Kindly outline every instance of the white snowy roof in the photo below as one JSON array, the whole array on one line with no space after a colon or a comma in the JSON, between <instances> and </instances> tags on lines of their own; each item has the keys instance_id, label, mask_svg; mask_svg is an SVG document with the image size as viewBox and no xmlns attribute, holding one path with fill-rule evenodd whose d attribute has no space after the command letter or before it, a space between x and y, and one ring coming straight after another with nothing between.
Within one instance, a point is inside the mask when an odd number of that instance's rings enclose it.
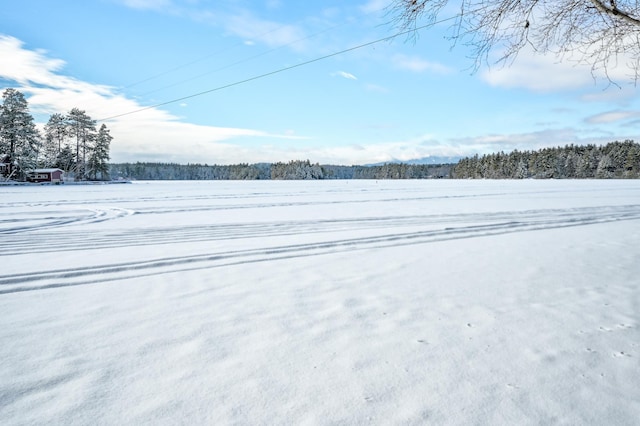
<instances>
[{"instance_id":1,"label":"white snowy roof","mask_svg":"<svg viewBox=\"0 0 640 426\"><path fill-rule=\"evenodd\" d=\"M62 171L61 169L57 168L44 168L40 169L35 169L31 170L31 172L40 173L51 173L57 171Z\"/></svg>"}]
</instances>

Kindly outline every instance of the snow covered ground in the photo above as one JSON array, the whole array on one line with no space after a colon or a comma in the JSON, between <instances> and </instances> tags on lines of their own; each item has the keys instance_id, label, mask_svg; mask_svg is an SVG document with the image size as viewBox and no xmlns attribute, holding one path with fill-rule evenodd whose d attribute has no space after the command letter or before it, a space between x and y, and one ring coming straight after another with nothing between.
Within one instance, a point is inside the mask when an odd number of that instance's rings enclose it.
<instances>
[{"instance_id":1,"label":"snow covered ground","mask_svg":"<svg viewBox=\"0 0 640 426\"><path fill-rule=\"evenodd\" d=\"M228 182L139 182L131 185L0 187L0 417L2 425L49 424L382 424L638 424L640 405L640 181L400 181Z\"/></svg>"}]
</instances>

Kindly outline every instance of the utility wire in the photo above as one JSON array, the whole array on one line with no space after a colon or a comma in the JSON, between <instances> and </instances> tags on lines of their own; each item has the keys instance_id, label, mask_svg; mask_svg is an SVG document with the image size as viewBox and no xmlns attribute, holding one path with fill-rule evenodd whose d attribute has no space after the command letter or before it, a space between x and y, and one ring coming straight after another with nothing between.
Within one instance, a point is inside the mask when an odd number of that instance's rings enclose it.
<instances>
[{"instance_id":1,"label":"utility wire","mask_svg":"<svg viewBox=\"0 0 640 426\"><path fill-rule=\"evenodd\" d=\"M224 49L221 49L205 56L177 66L168 70L164 71L131 84L124 86L125 89L137 86L141 84L155 79L200 62L215 56L221 53L232 49L233 48L243 45L243 42L239 42ZM286 26L282 25L276 28L258 35L258 37L262 37L282 30Z\"/></svg>"},{"instance_id":2,"label":"utility wire","mask_svg":"<svg viewBox=\"0 0 640 426\"><path fill-rule=\"evenodd\" d=\"M98 122L108 121L117 118L138 113L144 111L193 98L243 84L287 71L304 66L330 58L366 47L396 38L396 37L408 34L451 20L455 19L455 16L438 21L432 22L428 24L399 32L389 36L355 46L293 65L231 83L193 94L138 109L131 111L96 120Z\"/></svg>"},{"instance_id":3,"label":"utility wire","mask_svg":"<svg viewBox=\"0 0 640 426\"><path fill-rule=\"evenodd\" d=\"M310 39L319 35L343 26L348 25L348 20L339 24L330 27L310 35L271 49L245 59L235 62L231 64L185 80L183 80L168 86L148 92L139 96L145 96L149 94L175 86L233 66L246 62L308 39ZM125 89L137 86L141 84L169 74L186 67L203 61L231 49L242 45L244 43L240 42L232 46L224 48L200 58L196 59L184 64L177 66L123 87ZM276 28L265 32L256 36L259 38L273 33L277 33L287 27L287 25L281 25ZM365 17L381 11L383 9L376 9L364 14Z\"/></svg>"},{"instance_id":4,"label":"utility wire","mask_svg":"<svg viewBox=\"0 0 640 426\"><path fill-rule=\"evenodd\" d=\"M310 35L276 47L237 61L232 63L183 80L145 93L138 96L144 96L189 82L208 75L215 73L258 58L283 49L287 47L309 39L343 26L348 23L344 22L343 23L330 27ZM181 66L160 75L166 74L178 69L183 68L183 66ZM201 61L197 60L190 63L191 64ZM202 59L205 59L214 55L211 55Z\"/></svg>"}]
</instances>

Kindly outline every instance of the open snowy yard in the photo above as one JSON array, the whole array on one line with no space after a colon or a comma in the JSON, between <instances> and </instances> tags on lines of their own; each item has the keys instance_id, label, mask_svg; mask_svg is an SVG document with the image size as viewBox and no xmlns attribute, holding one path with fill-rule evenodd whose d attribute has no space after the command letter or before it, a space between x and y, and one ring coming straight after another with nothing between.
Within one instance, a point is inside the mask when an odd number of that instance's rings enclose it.
<instances>
[{"instance_id":1,"label":"open snowy yard","mask_svg":"<svg viewBox=\"0 0 640 426\"><path fill-rule=\"evenodd\" d=\"M0 187L0 422L4 425L41 424L121 425L126 424L556 424L633 425L640 420L640 181L428 181L210 182L139 182L129 185Z\"/></svg>"}]
</instances>

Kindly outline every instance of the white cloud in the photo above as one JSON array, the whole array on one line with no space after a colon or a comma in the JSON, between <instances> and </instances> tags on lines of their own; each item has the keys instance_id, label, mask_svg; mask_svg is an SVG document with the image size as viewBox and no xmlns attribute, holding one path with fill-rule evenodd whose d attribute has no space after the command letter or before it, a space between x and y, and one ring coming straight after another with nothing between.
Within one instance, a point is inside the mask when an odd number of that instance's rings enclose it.
<instances>
[{"instance_id":1,"label":"white cloud","mask_svg":"<svg viewBox=\"0 0 640 426\"><path fill-rule=\"evenodd\" d=\"M391 91L387 88L379 85L369 83L364 86L367 91L381 93L388 93Z\"/></svg>"},{"instance_id":2,"label":"white cloud","mask_svg":"<svg viewBox=\"0 0 640 426\"><path fill-rule=\"evenodd\" d=\"M365 4L359 8L366 14L384 11L389 4L389 0L370 0Z\"/></svg>"},{"instance_id":3,"label":"white cloud","mask_svg":"<svg viewBox=\"0 0 640 426\"><path fill-rule=\"evenodd\" d=\"M66 63L62 60L46 58L46 52L40 51L31 51L22 49L23 43L19 40L13 37L0 35L0 55L3 59L0 63L0 75L8 80L15 81L21 83L28 81L33 81L37 83L39 78L43 78L43 73L46 75L44 78L50 78L50 74L63 68Z\"/></svg>"},{"instance_id":4,"label":"white cloud","mask_svg":"<svg viewBox=\"0 0 640 426\"><path fill-rule=\"evenodd\" d=\"M597 93L585 95L584 100L593 101L608 101L615 99L622 101L633 96L634 89L625 86L624 90L620 91L611 86L611 81L618 82L626 85L629 80L629 69L624 66L610 68L606 74L601 70L593 70L591 66L578 61L579 57L577 52L573 56L569 51L565 56L559 57L553 53L541 54L534 51L529 47L525 47L519 52L517 57L510 63L482 70L480 77L492 86L510 88L523 88L537 92L567 91L586 88L596 89ZM624 58L620 57L620 62L624 64ZM498 51L494 57L499 57ZM602 91L603 88L611 90Z\"/></svg>"},{"instance_id":5,"label":"white cloud","mask_svg":"<svg viewBox=\"0 0 640 426\"><path fill-rule=\"evenodd\" d=\"M636 111L610 111L588 117L585 121L590 124L598 124L611 123L621 121L626 121L630 119L636 119L640 116L640 112Z\"/></svg>"},{"instance_id":6,"label":"white cloud","mask_svg":"<svg viewBox=\"0 0 640 426\"><path fill-rule=\"evenodd\" d=\"M580 88L593 83L593 79L586 67L559 61L552 55L521 54L512 64L485 69L481 74L481 78L493 86L509 88L523 88L540 92L547 92L561 90L570 90Z\"/></svg>"},{"instance_id":7,"label":"white cloud","mask_svg":"<svg viewBox=\"0 0 640 426\"><path fill-rule=\"evenodd\" d=\"M428 61L416 56L409 56L401 54L397 54L392 57L391 60L393 64L396 68L420 73L423 72L430 72L438 74L448 74L452 72L450 68L442 64Z\"/></svg>"},{"instance_id":8,"label":"white cloud","mask_svg":"<svg viewBox=\"0 0 640 426\"><path fill-rule=\"evenodd\" d=\"M338 76L342 77L346 79L357 80L357 77L350 73L343 71L338 71L330 74L332 75L330 76Z\"/></svg>"},{"instance_id":9,"label":"white cloud","mask_svg":"<svg viewBox=\"0 0 640 426\"><path fill-rule=\"evenodd\" d=\"M634 136L614 135L597 129L589 133L571 128L553 128L532 132L509 134L492 134L469 137L447 139L446 145L456 149L465 155L494 153L499 151L510 152L514 150L535 150L547 147L563 146L570 144L582 145L587 144L605 144L614 140L634 139Z\"/></svg>"},{"instance_id":10,"label":"white cloud","mask_svg":"<svg viewBox=\"0 0 640 426\"><path fill-rule=\"evenodd\" d=\"M283 6L283 2L280 0L267 0L266 3L266 7L270 9L278 9L282 7Z\"/></svg>"},{"instance_id":11,"label":"white cloud","mask_svg":"<svg viewBox=\"0 0 640 426\"><path fill-rule=\"evenodd\" d=\"M244 43L249 45L257 43L262 43L270 47L277 47L288 46L295 51L303 51L306 47L304 40L307 36L300 26L271 21L255 16L251 11L239 9L233 4L233 12L226 10L220 5L215 9L197 0L182 0L182 2L175 0L118 0L124 5L131 8L145 10L151 10L161 13L185 18L222 28L229 33L244 39ZM282 7L282 2L278 0L267 0L265 6L271 9Z\"/></svg>"},{"instance_id":12,"label":"white cloud","mask_svg":"<svg viewBox=\"0 0 640 426\"><path fill-rule=\"evenodd\" d=\"M476 136L456 138L440 138L436 135L425 134L402 141L362 145L362 144L337 147L310 148L303 151L289 153L289 158L293 159L308 158L314 162L329 164L367 164L390 161L405 161L436 156L441 157L461 157L492 153L501 151L508 152L515 150L535 150L547 147L563 146L569 144L605 144L613 140L638 139L638 135L615 135L602 131L597 130L587 133L571 128L553 128L539 131L507 134L488 134Z\"/></svg>"},{"instance_id":13,"label":"white cloud","mask_svg":"<svg viewBox=\"0 0 640 426\"><path fill-rule=\"evenodd\" d=\"M222 24L228 32L242 38L263 43L270 47L275 47L288 46L294 50L299 51L303 50L307 46L304 42L305 35L303 30L296 25L283 24L259 18L246 11L242 13L228 16L222 20Z\"/></svg>"},{"instance_id":14,"label":"white cloud","mask_svg":"<svg viewBox=\"0 0 640 426\"><path fill-rule=\"evenodd\" d=\"M121 0L124 5L131 8L143 10L156 10L161 11L166 10L172 6L172 0Z\"/></svg>"},{"instance_id":15,"label":"white cloud","mask_svg":"<svg viewBox=\"0 0 640 426\"><path fill-rule=\"evenodd\" d=\"M45 52L25 50L22 42L12 37L0 36L0 79L15 82L18 90L26 95L31 112L42 114L63 113L75 107L85 110L89 116L97 120L120 116L106 121L114 138L111 148L112 161L132 161L153 158L179 159L185 162L214 162L227 163L253 160L243 156L246 152L234 146L231 141L240 138L246 141L289 141L302 139L291 134L275 135L260 130L206 126L185 123L166 111L156 108L146 108L135 101L127 98L108 86L91 84L64 75L60 72L64 65L63 61L49 58ZM118 116L132 111L139 111L134 114ZM255 161L262 161L254 156Z\"/></svg>"},{"instance_id":16,"label":"white cloud","mask_svg":"<svg viewBox=\"0 0 640 426\"><path fill-rule=\"evenodd\" d=\"M615 87L610 87L606 90L599 90L595 92L582 95L580 99L586 102L597 102L614 103L622 106L626 106L630 104L630 102L636 99L638 94L637 86L632 85L626 85L628 86L613 88Z\"/></svg>"},{"instance_id":17,"label":"white cloud","mask_svg":"<svg viewBox=\"0 0 640 426\"><path fill-rule=\"evenodd\" d=\"M422 141L411 140L406 141L369 144L355 144L340 146L319 146L305 147L298 149L293 148L290 152L283 152L279 158L292 159L306 159L323 164L342 164L346 165L357 164L368 164L392 161L405 161L437 155L450 155L451 151L448 147L426 144Z\"/></svg>"}]
</instances>

